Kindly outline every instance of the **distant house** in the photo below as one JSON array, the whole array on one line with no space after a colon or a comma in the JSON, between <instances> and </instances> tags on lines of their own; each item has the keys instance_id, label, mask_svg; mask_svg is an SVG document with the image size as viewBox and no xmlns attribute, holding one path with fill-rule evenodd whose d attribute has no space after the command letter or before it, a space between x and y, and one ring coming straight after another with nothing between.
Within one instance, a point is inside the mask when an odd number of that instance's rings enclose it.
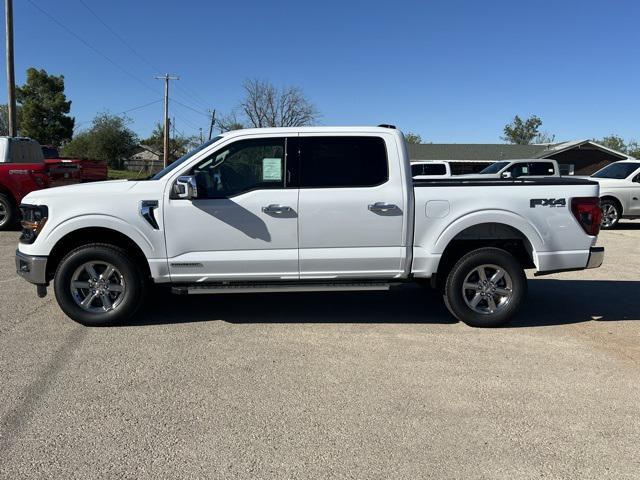
<instances>
[{"instance_id":1,"label":"distant house","mask_svg":"<svg viewBox=\"0 0 640 480\"><path fill-rule=\"evenodd\" d=\"M557 160L560 165L562 173L566 175L589 175L610 163L629 158L626 154L606 147L590 140L579 140L550 144L517 145L511 144L408 144L409 157L412 161L425 160L446 160L452 162L452 170L453 174L474 173L497 160L529 158L545 158Z\"/></svg>"},{"instance_id":2,"label":"distant house","mask_svg":"<svg viewBox=\"0 0 640 480\"><path fill-rule=\"evenodd\" d=\"M155 151L146 145L140 144L136 152L130 158L127 162L127 169L131 171L143 172L147 172L151 173L162 169L163 165L163 159L161 154Z\"/></svg>"}]
</instances>

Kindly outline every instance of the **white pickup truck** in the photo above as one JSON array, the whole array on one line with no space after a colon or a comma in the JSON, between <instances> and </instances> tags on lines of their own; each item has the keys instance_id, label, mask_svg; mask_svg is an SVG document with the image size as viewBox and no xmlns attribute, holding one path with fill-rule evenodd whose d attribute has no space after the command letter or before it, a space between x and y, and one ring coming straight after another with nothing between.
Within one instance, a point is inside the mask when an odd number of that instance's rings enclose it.
<instances>
[{"instance_id":1,"label":"white pickup truck","mask_svg":"<svg viewBox=\"0 0 640 480\"><path fill-rule=\"evenodd\" d=\"M474 174L470 174L460 175L460 177L474 177L481 176L484 178L511 178L534 177L560 177L560 169L557 161L549 159L518 159L516 160L504 160L496 161L479 172Z\"/></svg>"},{"instance_id":2,"label":"white pickup truck","mask_svg":"<svg viewBox=\"0 0 640 480\"><path fill-rule=\"evenodd\" d=\"M452 315L472 326L500 326L509 320L524 303L527 287L524 270L531 268L543 273L599 267L605 251L595 245L601 221L597 183L583 179L453 179L413 181L403 134L391 126L382 127L325 127L250 129L224 133L183 157L147 180L83 184L30 193L22 202L23 230L16 256L17 273L34 284L42 297L51 280L59 305L68 316L81 323L95 326L126 320L137 311L150 284L170 283L175 294L342 290L384 290L409 281L429 283L441 290Z\"/></svg>"}]
</instances>

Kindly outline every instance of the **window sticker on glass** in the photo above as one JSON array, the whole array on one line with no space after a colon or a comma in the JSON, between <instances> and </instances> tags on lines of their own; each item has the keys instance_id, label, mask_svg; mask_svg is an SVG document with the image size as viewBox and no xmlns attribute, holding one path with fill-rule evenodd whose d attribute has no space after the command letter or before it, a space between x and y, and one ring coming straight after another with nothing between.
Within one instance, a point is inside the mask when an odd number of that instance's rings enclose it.
<instances>
[{"instance_id":1,"label":"window sticker on glass","mask_svg":"<svg viewBox=\"0 0 640 480\"><path fill-rule=\"evenodd\" d=\"M262 163L262 173L263 181L282 181L282 158L263 158Z\"/></svg>"}]
</instances>

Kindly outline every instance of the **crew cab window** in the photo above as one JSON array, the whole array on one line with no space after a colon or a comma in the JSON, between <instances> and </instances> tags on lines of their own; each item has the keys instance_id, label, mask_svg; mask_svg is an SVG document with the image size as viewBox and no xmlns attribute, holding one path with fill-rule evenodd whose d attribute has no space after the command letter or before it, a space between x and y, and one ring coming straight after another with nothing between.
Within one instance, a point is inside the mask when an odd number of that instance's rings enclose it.
<instances>
[{"instance_id":1,"label":"crew cab window","mask_svg":"<svg viewBox=\"0 0 640 480\"><path fill-rule=\"evenodd\" d=\"M435 164L415 164L411 166L412 172L412 176L428 175L439 176L446 175L446 166L443 164Z\"/></svg>"},{"instance_id":2,"label":"crew cab window","mask_svg":"<svg viewBox=\"0 0 640 480\"><path fill-rule=\"evenodd\" d=\"M388 162L385 144L383 139L379 137L300 137L300 188L337 187L363 187L380 185L388 181Z\"/></svg>"},{"instance_id":3,"label":"crew cab window","mask_svg":"<svg viewBox=\"0 0 640 480\"><path fill-rule=\"evenodd\" d=\"M529 164L529 175L538 176L550 176L554 175L554 164L550 162L533 162Z\"/></svg>"},{"instance_id":4,"label":"crew cab window","mask_svg":"<svg viewBox=\"0 0 640 480\"><path fill-rule=\"evenodd\" d=\"M507 170L511 173L513 178L518 177L530 175L529 171L529 167L527 163L517 163L513 165Z\"/></svg>"},{"instance_id":5,"label":"crew cab window","mask_svg":"<svg viewBox=\"0 0 640 480\"><path fill-rule=\"evenodd\" d=\"M270 138L268 139L244 140L236 142L214 153L195 167L192 171L198 186L198 198L226 198L252 190L261 189L273 189L284 188L284 160L285 138Z\"/></svg>"}]
</instances>

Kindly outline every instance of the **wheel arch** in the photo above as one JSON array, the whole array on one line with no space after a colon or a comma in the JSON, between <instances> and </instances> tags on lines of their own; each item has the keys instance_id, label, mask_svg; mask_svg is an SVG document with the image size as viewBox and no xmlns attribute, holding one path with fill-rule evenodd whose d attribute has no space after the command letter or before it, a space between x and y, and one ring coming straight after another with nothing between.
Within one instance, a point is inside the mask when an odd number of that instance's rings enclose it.
<instances>
[{"instance_id":1,"label":"wheel arch","mask_svg":"<svg viewBox=\"0 0 640 480\"><path fill-rule=\"evenodd\" d=\"M486 222L469 225L452 230L447 237L447 242L442 249L441 255L434 280L439 285L443 285L450 270L457 261L468 253L479 248L492 247L504 250L512 254L524 269L535 268L535 253L542 241L539 236L524 233L521 229L510 224L499 221L486 221Z\"/></svg>"},{"instance_id":2,"label":"wheel arch","mask_svg":"<svg viewBox=\"0 0 640 480\"><path fill-rule=\"evenodd\" d=\"M57 240L50 252L48 256L46 271L46 275L48 280L52 279L61 261L70 251L81 246L93 243L107 244L115 246L123 249L127 252L142 271L145 278L151 277L151 271L149 263L144 251L139 244L126 234L116 230L104 227L84 227L73 231L66 234Z\"/></svg>"},{"instance_id":3,"label":"wheel arch","mask_svg":"<svg viewBox=\"0 0 640 480\"><path fill-rule=\"evenodd\" d=\"M624 213L624 206L622 200L614 195L610 193L605 193L607 194L603 194L600 198L601 201L605 200L609 200L615 202L619 208L621 217Z\"/></svg>"}]
</instances>

